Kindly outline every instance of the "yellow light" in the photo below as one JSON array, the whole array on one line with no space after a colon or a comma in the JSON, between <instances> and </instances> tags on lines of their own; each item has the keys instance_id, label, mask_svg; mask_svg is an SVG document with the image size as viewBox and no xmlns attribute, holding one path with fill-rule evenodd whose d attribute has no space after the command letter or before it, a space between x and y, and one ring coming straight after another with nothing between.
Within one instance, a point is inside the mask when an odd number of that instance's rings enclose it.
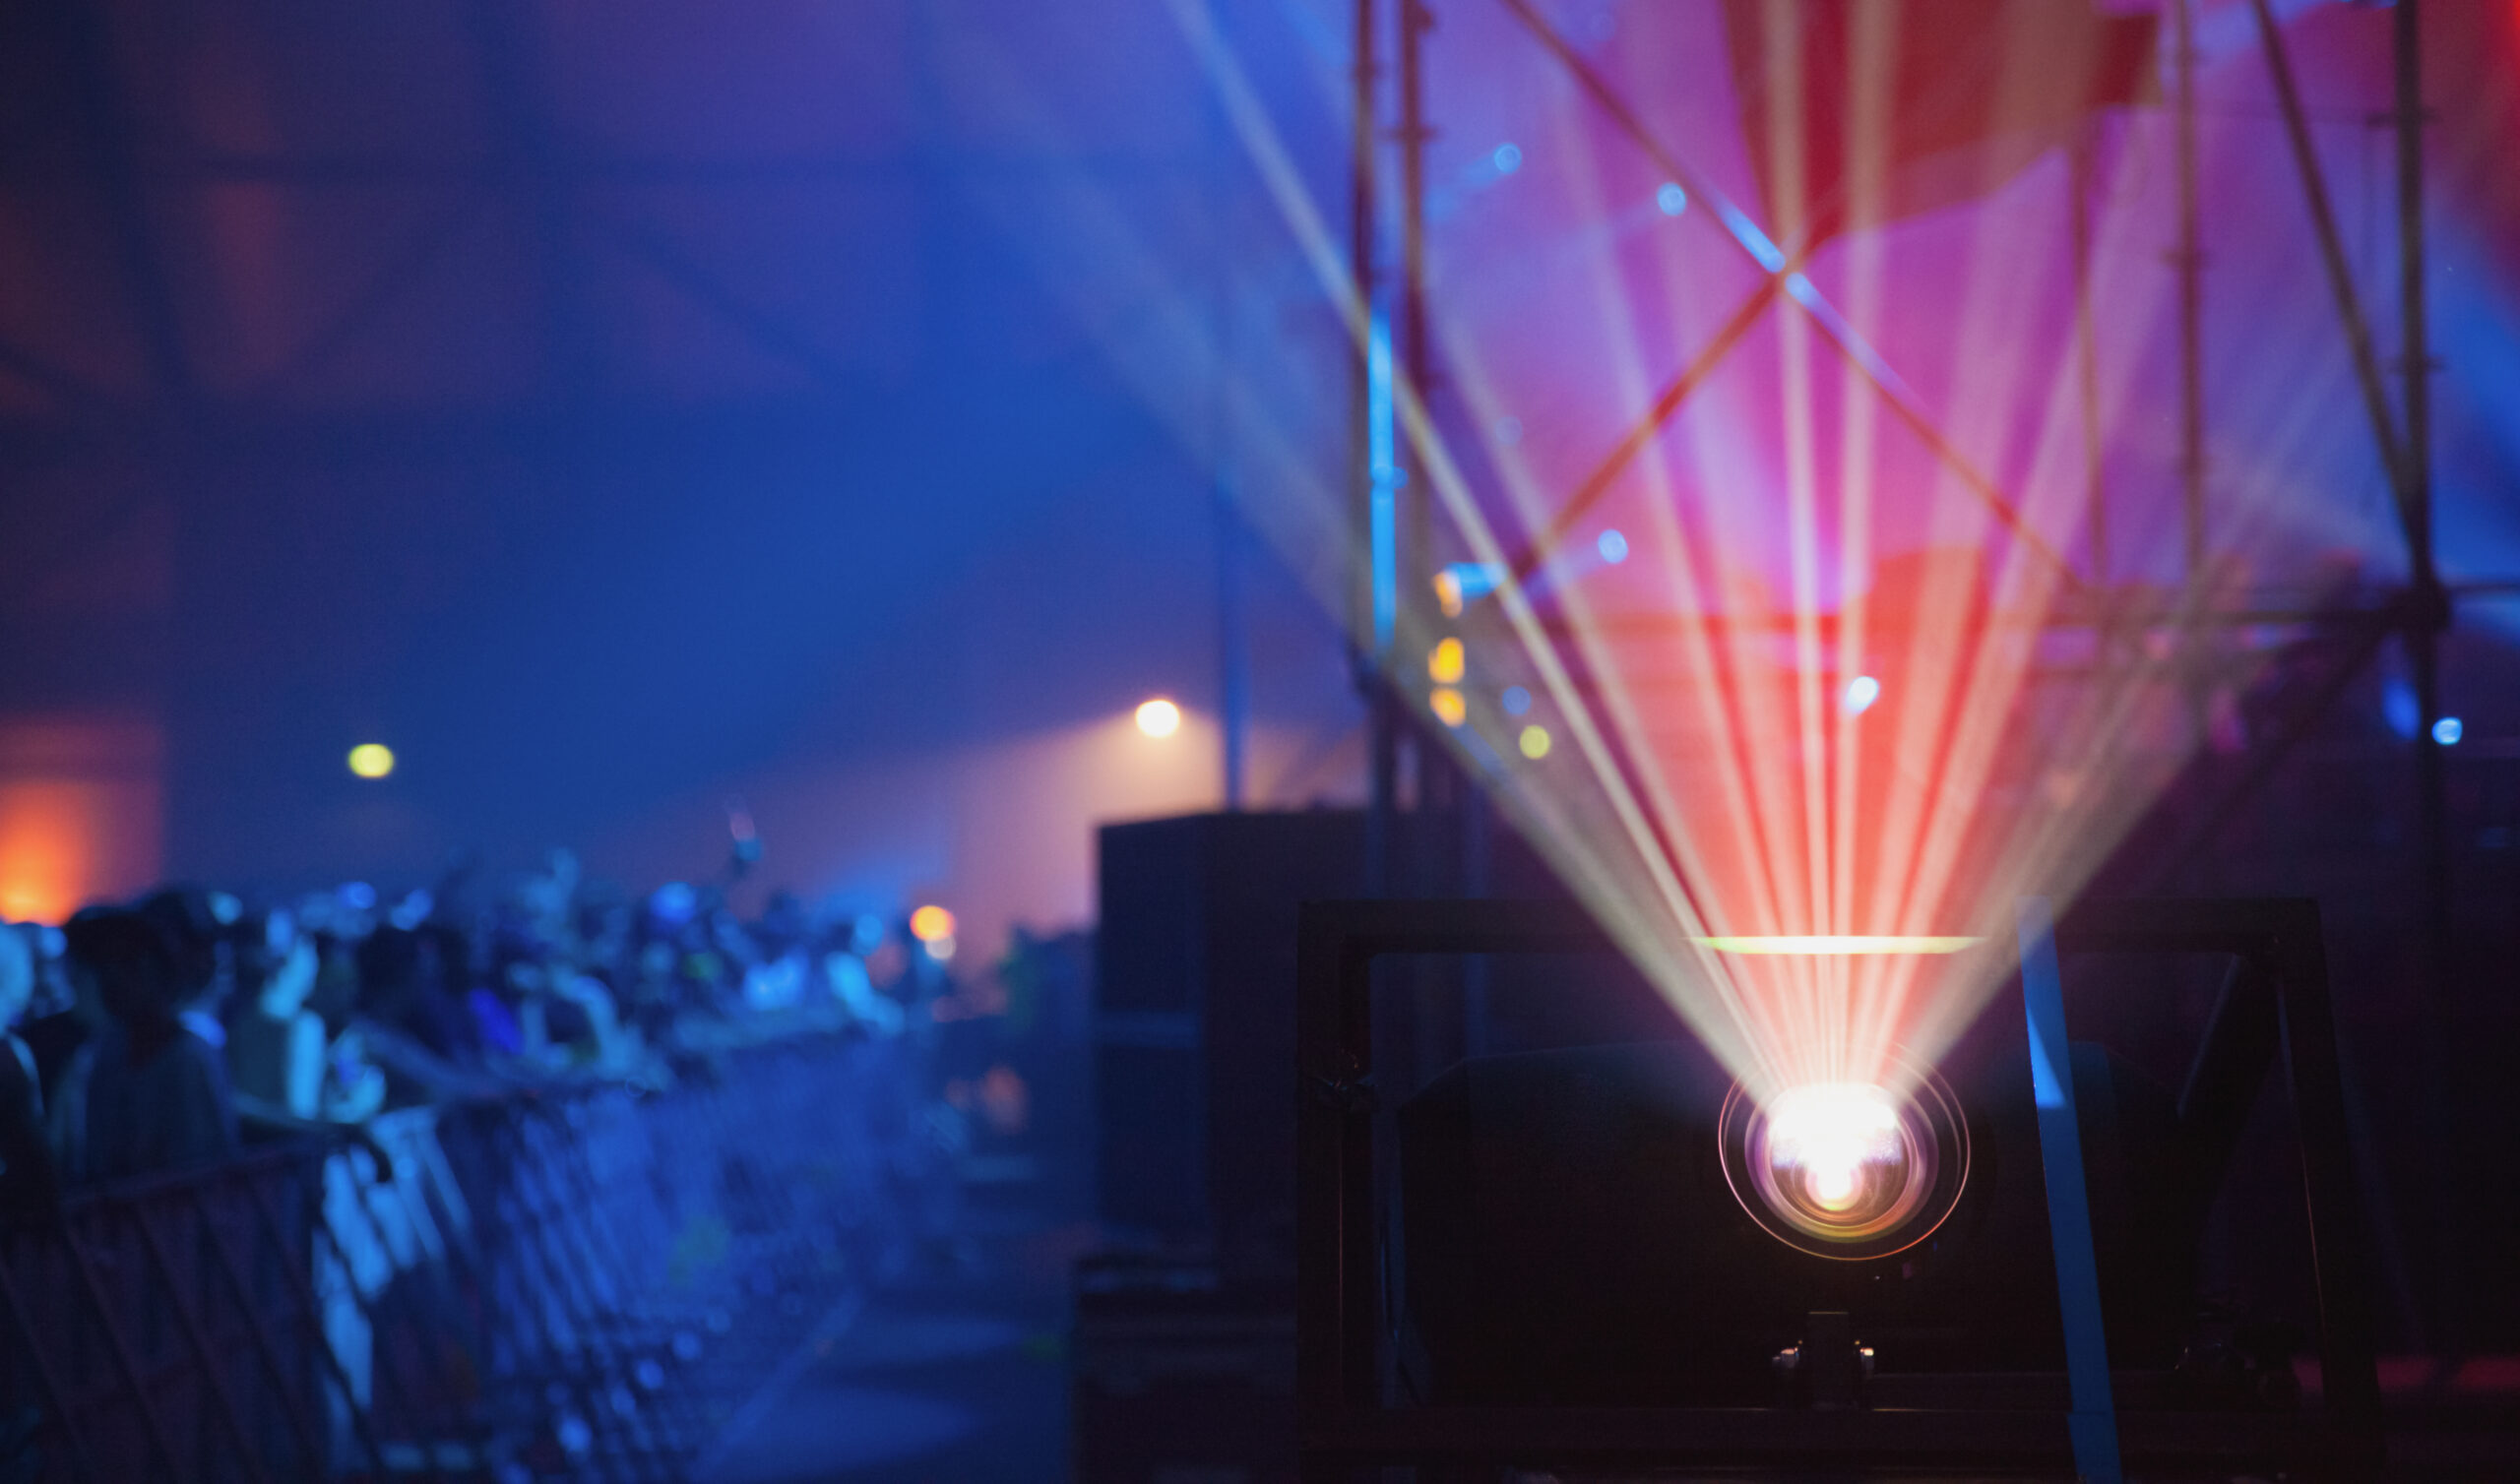
<instances>
[{"instance_id":1,"label":"yellow light","mask_svg":"<svg viewBox=\"0 0 2520 1484\"><path fill-rule=\"evenodd\" d=\"M392 773L396 765L396 756L389 747L378 743L366 743L352 747L347 756L347 766L350 772L361 778L380 779Z\"/></svg>"},{"instance_id":2,"label":"yellow light","mask_svg":"<svg viewBox=\"0 0 2520 1484\"><path fill-rule=\"evenodd\" d=\"M1951 955L1984 943L1983 937L1959 936L1839 935L1778 935L1774 936L1718 936L1694 938L1690 941L1724 954L1772 956Z\"/></svg>"},{"instance_id":3,"label":"yellow light","mask_svg":"<svg viewBox=\"0 0 2520 1484\"><path fill-rule=\"evenodd\" d=\"M1525 727L1519 735L1519 749L1526 758L1536 761L1545 758L1551 750L1552 740L1546 728L1537 723Z\"/></svg>"},{"instance_id":4,"label":"yellow light","mask_svg":"<svg viewBox=\"0 0 2520 1484\"><path fill-rule=\"evenodd\" d=\"M1460 640L1454 637L1447 637L1439 642L1429 654L1427 665L1430 679L1440 685L1456 685L1462 680L1466 667L1464 648Z\"/></svg>"},{"instance_id":5,"label":"yellow light","mask_svg":"<svg viewBox=\"0 0 2520 1484\"><path fill-rule=\"evenodd\" d=\"M1168 737L1177 731L1181 723L1181 713L1177 706L1168 700L1159 698L1149 700L1137 708L1135 714L1136 725L1141 732L1150 737L1159 738Z\"/></svg>"},{"instance_id":6,"label":"yellow light","mask_svg":"<svg viewBox=\"0 0 2520 1484\"><path fill-rule=\"evenodd\" d=\"M1466 719L1466 705L1460 691L1447 687L1438 687L1430 694L1429 705L1434 714L1448 727L1461 727Z\"/></svg>"},{"instance_id":7,"label":"yellow light","mask_svg":"<svg viewBox=\"0 0 2520 1484\"><path fill-rule=\"evenodd\" d=\"M951 940L956 926L954 915L943 906L930 903L916 908L911 916L910 925L913 936L927 945Z\"/></svg>"},{"instance_id":8,"label":"yellow light","mask_svg":"<svg viewBox=\"0 0 2520 1484\"><path fill-rule=\"evenodd\" d=\"M1448 618L1459 618L1465 609L1465 596L1459 574L1448 568L1435 574L1432 583L1441 611Z\"/></svg>"}]
</instances>

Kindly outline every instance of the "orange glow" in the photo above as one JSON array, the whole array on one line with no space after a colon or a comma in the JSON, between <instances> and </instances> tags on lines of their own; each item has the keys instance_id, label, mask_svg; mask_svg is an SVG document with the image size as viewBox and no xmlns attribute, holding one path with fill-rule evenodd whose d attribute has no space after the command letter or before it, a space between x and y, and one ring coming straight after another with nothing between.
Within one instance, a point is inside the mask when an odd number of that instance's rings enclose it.
<instances>
[{"instance_id":1,"label":"orange glow","mask_svg":"<svg viewBox=\"0 0 2520 1484\"><path fill-rule=\"evenodd\" d=\"M155 881L159 871L160 791L158 731L152 723L43 718L0 722L0 917L59 923L83 904L131 895Z\"/></svg>"},{"instance_id":2,"label":"orange glow","mask_svg":"<svg viewBox=\"0 0 2520 1484\"><path fill-rule=\"evenodd\" d=\"M1459 691L1448 687L1439 687L1430 694L1429 703L1431 711L1448 727L1460 727L1465 723L1467 715L1465 700Z\"/></svg>"},{"instance_id":3,"label":"orange glow","mask_svg":"<svg viewBox=\"0 0 2520 1484\"><path fill-rule=\"evenodd\" d=\"M919 907L911 915L910 924L913 936L923 943L934 944L948 941L953 937L956 925L953 913L942 906L930 903Z\"/></svg>"}]
</instances>

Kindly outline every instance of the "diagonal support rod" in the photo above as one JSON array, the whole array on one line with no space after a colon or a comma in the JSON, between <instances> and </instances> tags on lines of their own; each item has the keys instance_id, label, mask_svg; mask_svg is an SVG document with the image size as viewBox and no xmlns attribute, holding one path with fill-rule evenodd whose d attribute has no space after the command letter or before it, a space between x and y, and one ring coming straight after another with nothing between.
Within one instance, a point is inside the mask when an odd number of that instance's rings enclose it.
<instances>
[{"instance_id":1,"label":"diagonal support rod","mask_svg":"<svg viewBox=\"0 0 2520 1484\"><path fill-rule=\"evenodd\" d=\"M2321 254L2401 525L2411 542L2414 538L2401 439L2389 403L2366 317L2361 305L2345 254L2322 170L2312 145L2288 51L2268 0L2250 0L2260 39Z\"/></svg>"},{"instance_id":2,"label":"diagonal support rod","mask_svg":"<svg viewBox=\"0 0 2520 1484\"><path fill-rule=\"evenodd\" d=\"M1511 566L1511 578L1518 583L1529 580L1614 483L1618 475L1651 443L1681 405L1706 381L1775 300L1783 280L1774 277L1766 278L1740 303L1713 340L1669 383L1644 414L1576 488L1549 523Z\"/></svg>"},{"instance_id":3,"label":"diagonal support rod","mask_svg":"<svg viewBox=\"0 0 2520 1484\"><path fill-rule=\"evenodd\" d=\"M2026 526L2003 490L1966 459L1919 405L1871 345L1864 343L1800 272L1803 253L1789 259L1725 194L1691 169L1653 133L1603 76L1526 0L1500 0L1613 123L1668 176L1691 194L1707 201L1727 226L1729 235L1768 278L1770 297L1778 287L1804 307L1831 346L1872 386L1895 416L1944 464L2012 536L2053 570L2066 589L2079 592L2085 585L2060 554ZM1539 542L1525 560L1532 568L1546 559L1548 542Z\"/></svg>"}]
</instances>

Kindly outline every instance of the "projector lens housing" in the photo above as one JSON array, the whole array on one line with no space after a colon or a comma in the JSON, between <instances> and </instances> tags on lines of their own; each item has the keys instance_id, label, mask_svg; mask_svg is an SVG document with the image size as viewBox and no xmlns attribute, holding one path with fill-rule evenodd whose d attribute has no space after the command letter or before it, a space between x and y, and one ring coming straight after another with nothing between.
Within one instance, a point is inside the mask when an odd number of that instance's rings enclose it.
<instances>
[{"instance_id":1,"label":"projector lens housing","mask_svg":"<svg viewBox=\"0 0 2520 1484\"><path fill-rule=\"evenodd\" d=\"M1948 1218L1966 1185L1970 1165L1969 1132L1957 1099L1937 1074L1922 1065L1903 1064L1897 1069L1908 1091L1858 1082L1812 1083L1786 1089L1761 1102L1739 1083L1733 1084L1722 1108L1719 1131L1724 1176L1746 1213L1771 1236L1803 1253L1832 1260L1862 1261L1889 1256L1924 1240Z\"/></svg>"}]
</instances>

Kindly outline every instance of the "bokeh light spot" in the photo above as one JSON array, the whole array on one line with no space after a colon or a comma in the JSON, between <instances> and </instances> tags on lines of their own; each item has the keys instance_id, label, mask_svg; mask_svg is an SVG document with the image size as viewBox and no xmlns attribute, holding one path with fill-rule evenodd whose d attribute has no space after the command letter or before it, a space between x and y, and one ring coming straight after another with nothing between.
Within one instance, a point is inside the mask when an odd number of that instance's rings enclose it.
<instances>
[{"instance_id":1,"label":"bokeh light spot","mask_svg":"<svg viewBox=\"0 0 2520 1484\"><path fill-rule=\"evenodd\" d=\"M1524 727L1519 738L1519 749L1526 758L1536 761L1544 759L1549 754L1552 746L1552 738L1544 726L1535 724Z\"/></svg>"},{"instance_id":2,"label":"bokeh light spot","mask_svg":"<svg viewBox=\"0 0 2520 1484\"><path fill-rule=\"evenodd\" d=\"M950 940L955 932L956 924L953 913L941 905L931 903L919 906L911 914L910 925L913 936L922 943L931 944Z\"/></svg>"},{"instance_id":3,"label":"bokeh light spot","mask_svg":"<svg viewBox=\"0 0 2520 1484\"><path fill-rule=\"evenodd\" d=\"M1438 642L1430 652L1427 663L1429 678L1439 685L1454 685L1460 682L1466 671L1466 654L1461 640L1456 637L1447 637Z\"/></svg>"},{"instance_id":4,"label":"bokeh light spot","mask_svg":"<svg viewBox=\"0 0 2520 1484\"><path fill-rule=\"evenodd\" d=\"M1466 722L1466 704L1461 692L1448 686L1433 689L1429 698L1430 711L1448 727L1460 727Z\"/></svg>"},{"instance_id":5,"label":"bokeh light spot","mask_svg":"<svg viewBox=\"0 0 2520 1484\"><path fill-rule=\"evenodd\" d=\"M1147 736L1157 738L1170 737L1179 729L1182 719L1179 708L1169 700L1157 698L1145 702L1138 707L1135 713L1135 719L1138 729Z\"/></svg>"},{"instance_id":6,"label":"bokeh light spot","mask_svg":"<svg viewBox=\"0 0 2520 1484\"><path fill-rule=\"evenodd\" d=\"M347 767L353 774L365 779L381 779L391 774L396 767L396 756L390 748L380 743L365 743L352 747L347 756Z\"/></svg>"}]
</instances>

